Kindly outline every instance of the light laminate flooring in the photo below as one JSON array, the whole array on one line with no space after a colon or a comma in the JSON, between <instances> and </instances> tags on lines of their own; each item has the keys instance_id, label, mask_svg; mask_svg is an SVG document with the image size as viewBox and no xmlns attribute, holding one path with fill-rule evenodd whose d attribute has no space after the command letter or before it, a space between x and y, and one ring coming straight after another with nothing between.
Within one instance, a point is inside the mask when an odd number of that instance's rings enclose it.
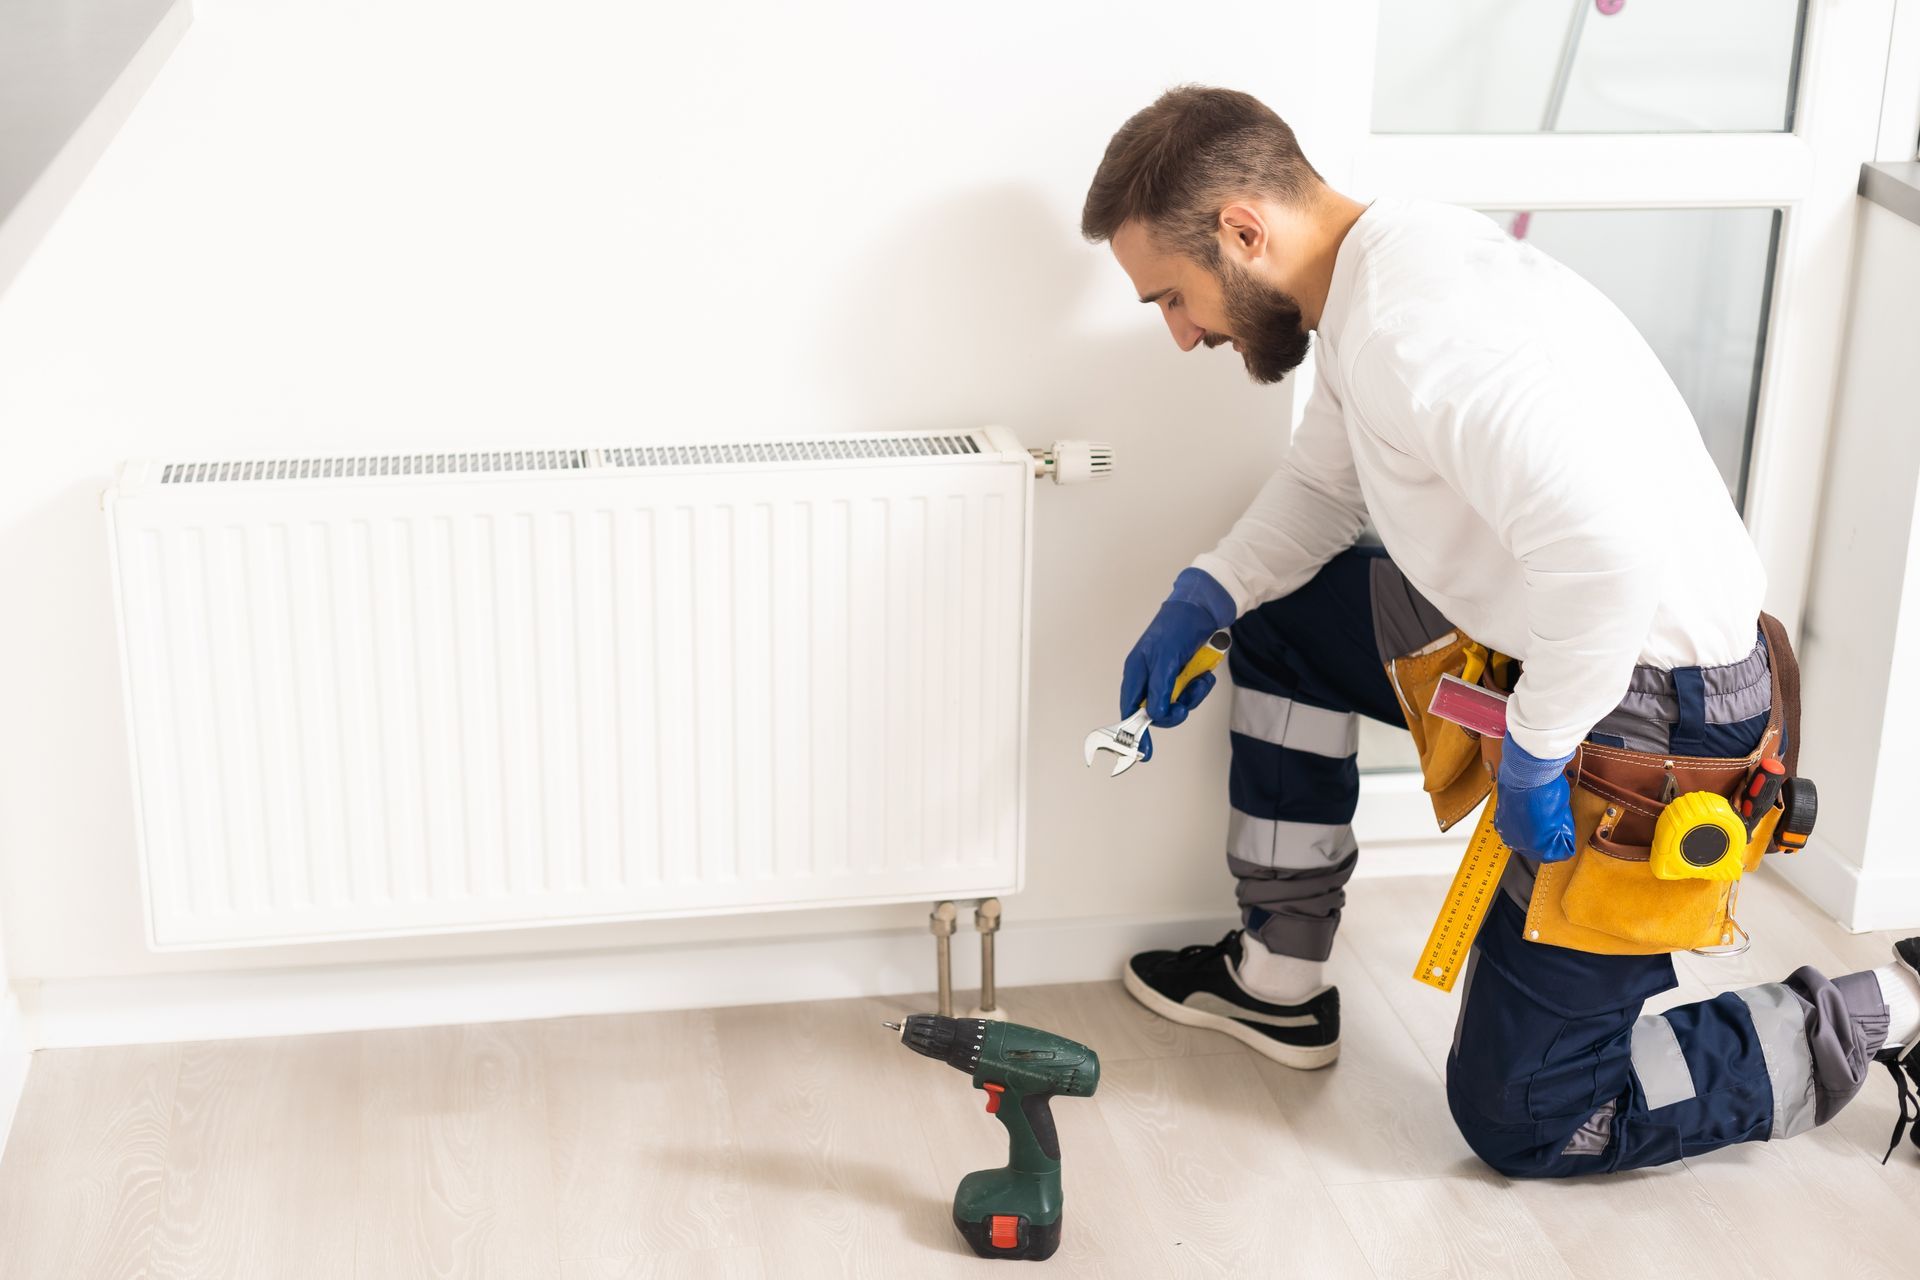
<instances>
[{"instance_id":1,"label":"light laminate flooring","mask_svg":"<svg viewBox=\"0 0 1920 1280\"><path fill-rule=\"evenodd\" d=\"M982 1273L948 1224L949 1196L965 1171L1005 1162L1004 1133L959 1073L906 1052L878 1023L931 1003L904 997L201 1044L51 1051L37 1055L0 1171L0 1276L7 1280L120 1278L633 1280L672 1277L938 1277ZM1455 1003L1408 978L1445 879L1357 882L1331 970L1344 995L1344 1056L1332 1070L1302 1075L1265 1061L1224 1036L1182 1028L1147 1015L1113 982L1009 990L1012 1017L1092 1044L1103 1056L1098 1096L1054 1103L1065 1155L1067 1222L1063 1247L1042 1274L1094 1277L1383 1277L1912 1277L1920 1234L1920 1154L1908 1146L1879 1166L1895 1109L1884 1071L1835 1123L1789 1142L1752 1145L1629 1176L1514 1184L1478 1166L1449 1122L1440 1079ZM1737 961L1681 960L1682 986L1654 1008L1782 975L1804 962L1834 973L1885 963L1890 937L1846 934L1769 875L1746 887L1742 914L1757 943Z\"/></svg>"}]
</instances>

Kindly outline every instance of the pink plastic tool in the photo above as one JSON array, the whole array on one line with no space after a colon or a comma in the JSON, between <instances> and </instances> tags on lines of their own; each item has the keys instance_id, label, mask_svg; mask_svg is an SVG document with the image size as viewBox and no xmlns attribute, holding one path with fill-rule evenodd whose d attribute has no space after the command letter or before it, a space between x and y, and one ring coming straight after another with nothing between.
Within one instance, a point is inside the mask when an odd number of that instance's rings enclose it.
<instances>
[{"instance_id":1,"label":"pink plastic tool","mask_svg":"<svg viewBox=\"0 0 1920 1280\"><path fill-rule=\"evenodd\" d=\"M1506 696L1494 691L1472 685L1452 675L1443 675L1430 701L1429 712L1488 737L1504 738L1506 730Z\"/></svg>"}]
</instances>

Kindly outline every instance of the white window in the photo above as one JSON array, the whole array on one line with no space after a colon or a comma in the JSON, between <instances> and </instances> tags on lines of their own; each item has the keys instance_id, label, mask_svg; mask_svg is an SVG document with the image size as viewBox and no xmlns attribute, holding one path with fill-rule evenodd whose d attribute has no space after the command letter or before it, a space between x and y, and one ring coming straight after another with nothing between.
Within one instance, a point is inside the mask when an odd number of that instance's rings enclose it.
<instances>
[{"instance_id":1,"label":"white window","mask_svg":"<svg viewBox=\"0 0 1920 1280\"><path fill-rule=\"evenodd\" d=\"M1366 0L1322 7L1317 16L1314 115L1297 123L1307 152L1334 186L1360 199L1399 194L1439 199L1488 211L1605 290L1648 338L1690 403L1769 572L1768 608L1796 630L1801 616L1844 314L1861 162L1914 155L1914 116L1920 109L1920 14L1915 0L1490 0ZM1363 736L1361 837L1387 846L1433 841L1431 814L1422 815L1400 734Z\"/></svg>"}]
</instances>

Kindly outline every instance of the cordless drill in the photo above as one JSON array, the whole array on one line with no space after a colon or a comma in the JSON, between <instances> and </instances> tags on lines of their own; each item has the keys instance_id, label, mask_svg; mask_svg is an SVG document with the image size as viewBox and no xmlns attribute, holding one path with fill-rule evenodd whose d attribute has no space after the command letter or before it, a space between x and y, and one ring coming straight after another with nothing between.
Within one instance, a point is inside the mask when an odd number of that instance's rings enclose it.
<instances>
[{"instance_id":1,"label":"cordless drill","mask_svg":"<svg viewBox=\"0 0 1920 1280\"><path fill-rule=\"evenodd\" d=\"M914 1014L902 1024L886 1022L910 1049L970 1074L975 1087L987 1092L986 1112L997 1116L1010 1134L1010 1158L1007 1167L968 1173L956 1191L952 1213L954 1224L977 1255L988 1258L1042 1260L1051 1256L1061 1243L1062 1209L1060 1146L1049 1104L1053 1096L1088 1097L1094 1093L1100 1072L1097 1053L1082 1044L1039 1030L1006 1022Z\"/></svg>"}]
</instances>

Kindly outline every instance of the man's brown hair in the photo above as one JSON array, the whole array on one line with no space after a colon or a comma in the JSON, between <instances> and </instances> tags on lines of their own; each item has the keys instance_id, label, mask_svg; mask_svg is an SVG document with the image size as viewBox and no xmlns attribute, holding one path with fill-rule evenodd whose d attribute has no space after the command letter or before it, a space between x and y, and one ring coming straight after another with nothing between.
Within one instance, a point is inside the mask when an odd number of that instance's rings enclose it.
<instances>
[{"instance_id":1,"label":"man's brown hair","mask_svg":"<svg viewBox=\"0 0 1920 1280\"><path fill-rule=\"evenodd\" d=\"M1157 240L1211 265L1218 259L1217 225L1220 211L1233 200L1260 197L1297 203L1323 182L1301 152L1293 131L1277 114L1245 92L1185 84L1172 89L1128 120L1112 138L1086 197L1081 227L1084 237L1093 243L1109 242L1122 225L1138 218Z\"/></svg>"}]
</instances>

